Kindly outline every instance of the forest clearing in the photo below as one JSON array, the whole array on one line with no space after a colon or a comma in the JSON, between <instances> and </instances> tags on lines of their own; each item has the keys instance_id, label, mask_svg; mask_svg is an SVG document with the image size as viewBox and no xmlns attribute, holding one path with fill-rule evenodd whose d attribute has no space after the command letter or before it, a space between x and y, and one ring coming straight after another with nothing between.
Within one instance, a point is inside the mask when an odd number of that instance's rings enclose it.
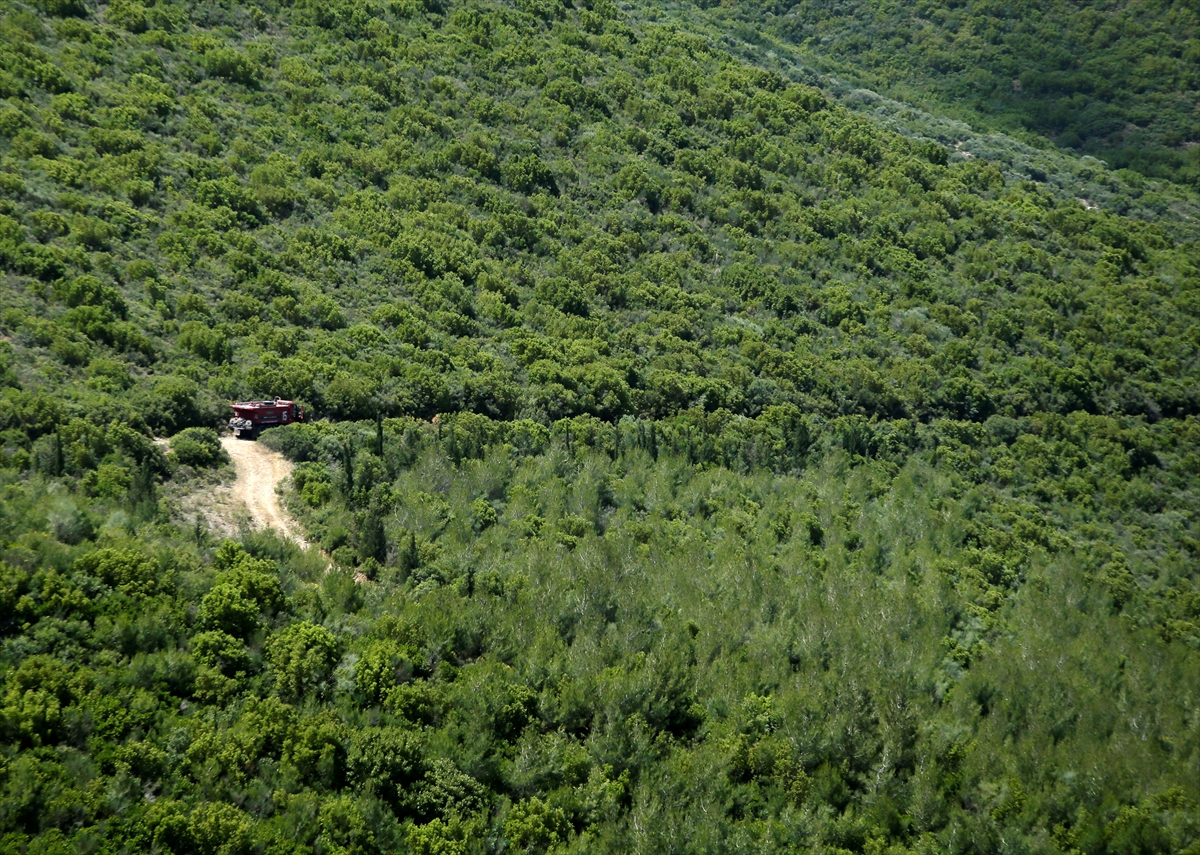
<instances>
[{"instance_id":1,"label":"forest clearing","mask_svg":"<svg viewBox=\"0 0 1200 855\"><path fill-rule=\"evenodd\" d=\"M277 489L291 473L292 465L282 455L269 449L261 443L223 435L220 445L229 456L238 474L232 488L235 499L247 508L255 529L273 529L303 548L309 547L298 527L281 505Z\"/></svg>"}]
</instances>

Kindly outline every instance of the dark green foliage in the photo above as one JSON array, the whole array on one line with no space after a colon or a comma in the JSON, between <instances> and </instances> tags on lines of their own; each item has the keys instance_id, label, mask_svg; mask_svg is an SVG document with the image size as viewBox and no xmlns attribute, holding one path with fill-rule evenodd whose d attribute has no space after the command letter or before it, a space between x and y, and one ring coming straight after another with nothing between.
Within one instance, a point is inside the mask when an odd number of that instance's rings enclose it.
<instances>
[{"instance_id":1,"label":"dark green foliage","mask_svg":"<svg viewBox=\"0 0 1200 855\"><path fill-rule=\"evenodd\" d=\"M215 363L226 363L232 359L232 346L227 337L222 331L210 328L201 322L195 321L188 321L181 325L178 342L181 347L208 361Z\"/></svg>"},{"instance_id":2,"label":"dark green foliage","mask_svg":"<svg viewBox=\"0 0 1200 855\"><path fill-rule=\"evenodd\" d=\"M170 443L172 457L181 464L201 468L209 468L228 461L228 457L222 449L216 432L210 428L187 428L171 438Z\"/></svg>"},{"instance_id":3,"label":"dark green foliage","mask_svg":"<svg viewBox=\"0 0 1200 855\"><path fill-rule=\"evenodd\" d=\"M208 51L204 57L204 65L209 74L243 85L255 85L263 71L255 60L243 53L231 48L217 47Z\"/></svg>"},{"instance_id":4,"label":"dark green foliage","mask_svg":"<svg viewBox=\"0 0 1200 855\"><path fill-rule=\"evenodd\" d=\"M746 21L759 42L769 35L799 46L806 61L914 103L932 103L975 121L1007 130L1028 129L1065 146L1102 157L1115 167L1130 167L1148 175L1200 185L1200 162L1193 148L1200 134L1195 102L1200 86L1200 19L1194 6L1185 2L1057 3L995 5L985 2L965 2L948 8L931 3L886 5L852 2L831 6L803 4L789 7L759 0L712 12L716 22ZM699 7L725 6L705 0Z\"/></svg>"},{"instance_id":5,"label":"dark green foliage","mask_svg":"<svg viewBox=\"0 0 1200 855\"><path fill-rule=\"evenodd\" d=\"M958 129L809 74L749 27L717 33L692 11L551 2L307 2L255 5L115 2L11 4L0 21L0 682L0 850L200 853L936 851L1189 852L1197 847L1200 431L1197 198L1185 189L993 137L963 137ZM256 531L221 540L196 511L228 471L215 431L233 399L298 398L312 419L261 435L296 464L283 500L319 553ZM1021 11L1012 32L968 33L971 9L879 8L862 20L926 21L907 44L855 43L882 66L919 53L989 55L1055 23L1061 7ZM1188 12L1171 7L1159 57L1138 71L1148 104L1177 84L1145 75L1185 61ZM773 25L842 37L841 10L781 9ZM966 86L1012 85L982 62ZM1153 136L1183 115L1172 107L1144 128ZM1150 13L1133 6L1110 17L1136 23Z\"/></svg>"},{"instance_id":6,"label":"dark green foliage","mask_svg":"<svg viewBox=\"0 0 1200 855\"><path fill-rule=\"evenodd\" d=\"M303 697L311 694L320 697L328 690L328 684L337 660L337 643L335 637L322 627L305 622L299 622L289 626L273 638L267 652L267 656L282 694L291 697Z\"/></svg>"},{"instance_id":7,"label":"dark green foliage","mask_svg":"<svg viewBox=\"0 0 1200 855\"><path fill-rule=\"evenodd\" d=\"M539 190L557 194L557 185L549 168L538 155L516 156L503 166L503 172L506 182L518 192L527 194ZM552 98L554 93L548 93Z\"/></svg>"},{"instance_id":8,"label":"dark green foliage","mask_svg":"<svg viewBox=\"0 0 1200 855\"><path fill-rule=\"evenodd\" d=\"M75 562L74 569L126 594L153 594L159 582L160 568L148 557L133 551L104 548L85 554Z\"/></svg>"},{"instance_id":9,"label":"dark green foliage","mask_svg":"<svg viewBox=\"0 0 1200 855\"><path fill-rule=\"evenodd\" d=\"M218 630L199 633L192 637L190 644L192 654L200 664L216 669L230 677L244 673L249 664L249 657L245 647L238 639L225 632Z\"/></svg>"},{"instance_id":10,"label":"dark green foliage","mask_svg":"<svg viewBox=\"0 0 1200 855\"><path fill-rule=\"evenodd\" d=\"M611 425L583 417L545 427L462 416L427 422L384 420L381 469L370 477L389 541L404 545L380 561L373 584L296 560L296 552L253 539L198 556L188 544L88 548L35 572L4 564L0 604L23 623L0 626L9 654L0 727L13 758L5 768L5 832L51 840L69 816L106 835L126 834L82 798L58 817L80 774L34 751L76 744L86 720L95 770L108 784L168 787L180 798L120 809L156 839L196 851L254 850L287 831L288 842L408 840L412 848L477 838L487 826L512 850L547 852L562 844L678 851L694 829L733 842L768 817L808 817L786 839L809 845L917 848L971 835L1054 835L1085 851L1173 851L1195 842L1194 762L1172 754L1193 732L1169 686L1194 682L1197 614L1188 582L1166 563L1154 584L1134 547L1091 539L1138 523L1142 508L1079 516L1083 503L1017 487L1052 460L1073 460L1078 479L1116 467L1102 484L1156 482L1172 464L1154 429L1082 415L1027 431L1017 420L908 427L847 421L799 428L795 416L773 412L733 433L702 418ZM297 499L314 484L333 485L324 502L303 512L312 531L351 516L379 443L379 422L278 428L279 444L317 458L297 468ZM1162 739L1148 745L1110 715L1112 685L1127 685L1130 715L1162 714ZM76 659L37 651L49 640L58 652L90 634L131 658L114 663L100 646ZM1075 769L1088 771L1091 793L1060 788ZM1147 782L1147 796L1123 798L1130 775ZM356 461L353 481L327 479L345 460ZM266 785L258 801L242 803L235 794Z\"/></svg>"}]
</instances>

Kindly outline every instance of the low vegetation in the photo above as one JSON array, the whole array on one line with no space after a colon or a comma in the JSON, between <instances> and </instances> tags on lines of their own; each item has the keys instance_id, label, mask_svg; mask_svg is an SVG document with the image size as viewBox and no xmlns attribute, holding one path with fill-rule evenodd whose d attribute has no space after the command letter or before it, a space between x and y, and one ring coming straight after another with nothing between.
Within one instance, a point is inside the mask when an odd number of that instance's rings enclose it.
<instances>
[{"instance_id":1,"label":"low vegetation","mask_svg":"<svg viewBox=\"0 0 1200 855\"><path fill-rule=\"evenodd\" d=\"M888 4L856 2L833 4L762 2L720 4L704 0L697 5L710 8L718 27L760 44L774 38L796 47L807 63L911 102L950 112L981 126L1052 139L1057 145L1098 156L1114 167L1200 186L1200 114L1196 109L1200 82L1200 13L1188 2L1103 2L994 4L989 2Z\"/></svg>"},{"instance_id":2,"label":"low vegetation","mask_svg":"<svg viewBox=\"0 0 1200 855\"><path fill-rule=\"evenodd\" d=\"M1192 852L1200 843L1200 598L1197 199L1191 189L1063 156L1041 157L998 135L958 148L925 118L821 87L777 56L753 65L667 9L545 2L118 3L6 4L0 60L0 850L197 853L924 851ZM214 434L234 398L295 397L315 421L269 430L261 439L296 463L285 502L326 556L260 532L222 541L162 498L206 485L226 459Z\"/></svg>"}]
</instances>

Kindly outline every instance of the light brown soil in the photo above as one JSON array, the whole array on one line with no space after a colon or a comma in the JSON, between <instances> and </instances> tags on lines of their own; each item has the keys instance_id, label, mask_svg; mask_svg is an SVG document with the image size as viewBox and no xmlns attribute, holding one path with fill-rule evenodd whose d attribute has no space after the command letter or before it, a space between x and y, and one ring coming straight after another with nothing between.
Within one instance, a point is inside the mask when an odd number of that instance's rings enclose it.
<instances>
[{"instance_id":1,"label":"light brown soil","mask_svg":"<svg viewBox=\"0 0 1200 855\"><path fill-rule=\"evenodd\" d=\"M248 509L254 528L273 528L303 548L309 547L296 522L289 517L282 507L275 487L291 474L291 464L281 454L272 451L255 441L242 440L226 435L220 442L233 461L237 474L232 490L233 499Z\"/></svg>"}]
</instances>

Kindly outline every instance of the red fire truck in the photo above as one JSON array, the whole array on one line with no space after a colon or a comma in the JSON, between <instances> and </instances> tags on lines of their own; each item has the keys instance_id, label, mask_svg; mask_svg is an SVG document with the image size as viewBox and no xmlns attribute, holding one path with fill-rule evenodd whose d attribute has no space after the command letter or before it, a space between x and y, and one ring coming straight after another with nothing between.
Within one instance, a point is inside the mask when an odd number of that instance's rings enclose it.
<instances>
[{"instance_id":1,"label":"red fire truck","mask_svg":"<svg viewBox=\"0 0 1200 855\"><path fill-rule=\"evenodd\" d=\"M305 420L304 410L293 401L276 398L269 401L254 401L236 402L232 404L235 415L227 424L234 435L239 438L255 439L260 431L266 428Z\"/></svg>"}]
</instances>

